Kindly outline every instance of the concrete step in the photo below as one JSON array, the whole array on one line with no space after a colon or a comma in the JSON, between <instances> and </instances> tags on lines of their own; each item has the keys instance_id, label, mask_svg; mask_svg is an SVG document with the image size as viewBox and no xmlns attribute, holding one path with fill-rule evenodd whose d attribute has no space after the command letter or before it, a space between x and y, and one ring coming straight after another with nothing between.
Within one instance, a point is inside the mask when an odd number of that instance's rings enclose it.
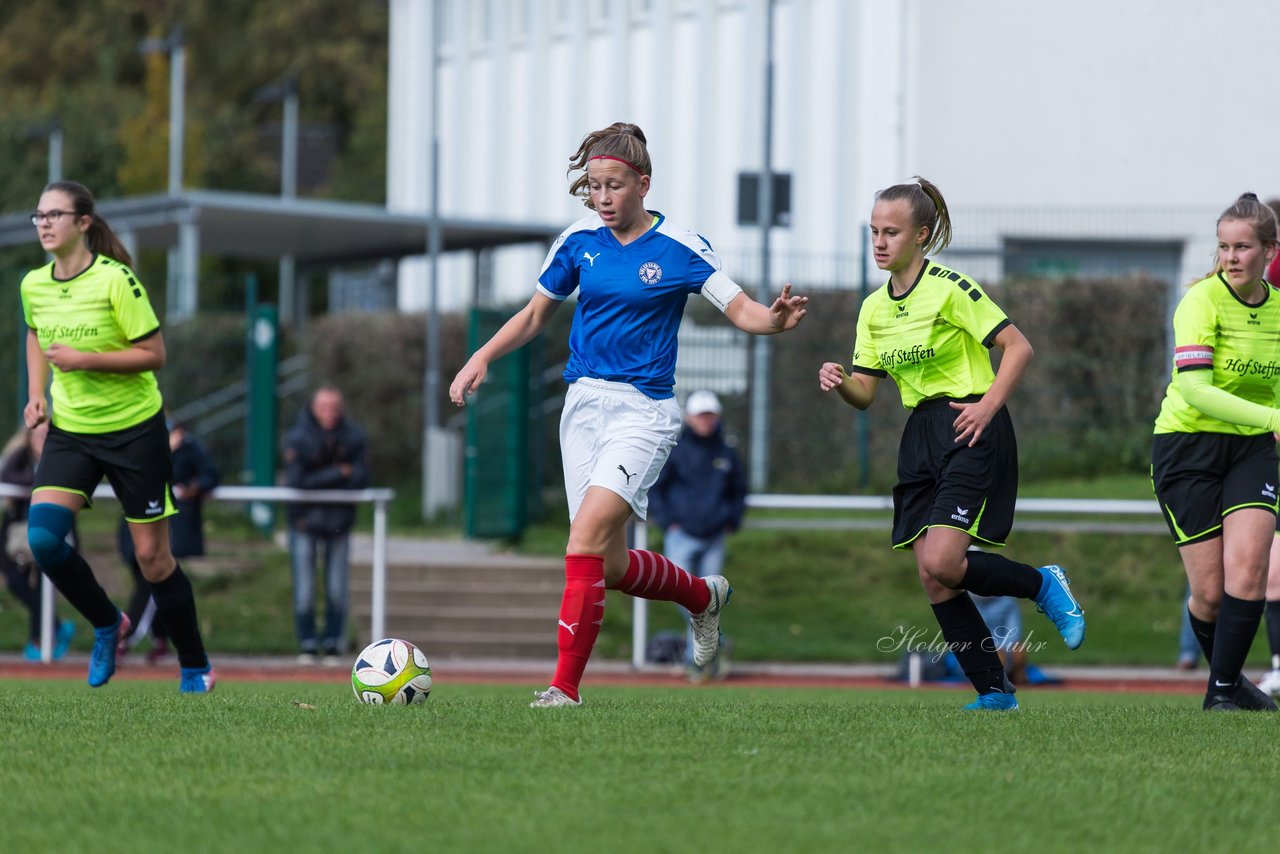
<instances>
[{"instance_id":1,"label":"concrete step","mask_svg":"<svg viewBox=\"0 0 1280 854\"><path fill-rule=\"evenodd\" d=\"M405 580L394 577L387 580L386 589L388 600L430 600L442 605L465 605L490 601L517 601L524 605L544 604L553 608L558 607L563 591L563 584L559 582L532 582L516 584L496 585L478 581L460 583L425 580ZM368 599L372 591L371 578L351 579L349 587L353 599L360 598Z\"/></svg>"},{"instance_id":2,"label":"concrete step","mask_svg":"<svg viewBox=\"0 0 1280 854\"><path fill-rule=\"evenodd\" d=\"M563 587L564 572L563 563L551 564L543 563L517 566L501 565L494 566L482 565L422 565L390 564L387 568L387 578L402 581L425 581L460 584L477 582L487 585L521 585L533 583L550 583ZM371 566L353 564L351 568L351 580L371 577Z\"/></svg>"},{"instance_id":3,"label":"concrete step","mask_svg":"<svg viewBox=\"0 0 1280 854\"><path fill-rule=\"evenodd\" d=\"M436 630L424 630L417 622L404 622L388 619L386 636L403 638L417 645L432 662L447 659L471 660L489 659L554 660L557 652L554 633L549 626L539 633L511 633L499 634L484 632L452 632ZM357 643L362 648L373 640L368 637L368 623L358 626Z\"/></svg>"},{"instance_id":4,"label":"concrete step","mask_svg":"<svg viewBox=\"0 0 1280 854\"><path fill-rule=\"evenodd\" d=\"M423 649L430 659L554 659L556 652L556 622L563 589L563 565L561 560L518 559L468 565L460 561L388 565L385 635L409 640ZM352 564L350 582L352 622L363 645L373 640L367 637L371 604L372 577L370 565Z\"/></svg>"},{"instance_id":5,"label":"concrete step","mask_svg":"<svg viewBox=\"0 0 1280 854\"><path fill-rule=\"evenodd\" d=\"M397 603L393 604L389 602L387 612L388 623L392 620L418 623L425 629L475 632L479 633L512 635L548 631L556 625L557 612L544 609L470 607L464 606L444 608L432 605ZM357 619L368 618L368 605L351 609Z\"/></svg>"}]
</instances>

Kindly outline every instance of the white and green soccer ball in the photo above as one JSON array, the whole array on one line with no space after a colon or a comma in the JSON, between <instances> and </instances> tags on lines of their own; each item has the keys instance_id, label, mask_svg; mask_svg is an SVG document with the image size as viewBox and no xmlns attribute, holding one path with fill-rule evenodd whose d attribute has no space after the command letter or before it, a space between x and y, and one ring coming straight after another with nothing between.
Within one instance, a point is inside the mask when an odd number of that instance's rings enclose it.
<instances>
[{"instance_id":1,"label":"white and green soccer ball","mask_svg":"<svg viewBox=\"0 0 1280 854\"><path fill-rule=\"evenodd\" d=\"M373 642L358 655L352 670L352 683L355 696L362 702L373 704L411 704L426 701L432 685L431 669L424 653L410 642L399 639L388 638Z\"/></svg>"}]
</instances>

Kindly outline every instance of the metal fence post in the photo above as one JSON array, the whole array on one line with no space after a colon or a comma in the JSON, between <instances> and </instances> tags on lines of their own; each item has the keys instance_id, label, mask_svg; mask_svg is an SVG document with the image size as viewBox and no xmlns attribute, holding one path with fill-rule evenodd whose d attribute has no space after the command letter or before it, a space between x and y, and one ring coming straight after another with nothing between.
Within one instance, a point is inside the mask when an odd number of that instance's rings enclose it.
<instances>
[{"instance_id":1,"label":"metal fence post","mask_svg":"<svg viewBox=\"0 0 1280 854\"><path fill-rule=\"evenodd\" d=\"M272 486L275 480L277 415L276 380L278 356L278 321L276 305L263 303L256 306L250 324L251 361L248 379L248 406L247 421L252 439L250 467L251 484L258 486ZM274 505L266 502L254 502L250 507L251 518L256 526L265 533L273 530L275 519Z\"/></svg>"},{"instance_id":2,"label":"metal fence post","mask_svg":"<svg viewBox=\"0 0 1280 854\"><path fill-rule=\"evenodd\" d=\"M647 600L637 596L632 598L633 606L632 667L641 668L647 664ZM647 537L647 522L635 520L630 523L631 530L632 548L639 550L644 550L648 548Z\"/></svg>"},{"instance_id":3,"label":"metal fence post","mask_svg":"<svg viewBox=\"0 0 1280 854\"><path fill-rule=\"evenodd\" d=\"M372 563L371 596L371 642L385 637L386 608L387 521L387 509L385 500L377 500L374 504L374 529Z\"/></svg>"}]
</instances>

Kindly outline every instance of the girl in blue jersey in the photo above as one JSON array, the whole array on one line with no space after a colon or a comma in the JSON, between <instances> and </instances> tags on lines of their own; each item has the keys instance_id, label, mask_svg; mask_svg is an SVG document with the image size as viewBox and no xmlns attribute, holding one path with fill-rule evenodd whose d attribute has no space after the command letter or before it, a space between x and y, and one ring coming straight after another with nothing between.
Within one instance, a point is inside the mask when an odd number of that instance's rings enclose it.
<instances>
[{"instance_id":1,"label":"girl in blue jersey","mask_svg":"<svg viewBox=\"0 0 1280 854\"><path fill-rule=\"evenodd\" d=\"M569 337L570 357L563 377L570 385L561 419L560 437L571 526L565 559L566 579L558 629L558 661L550 688L537 694L533 707L579 706L579 683L602 624L606 587L649 599L676 601L692 614L695 664L703 666L713 660L720 646L719 617L732 592L722 575L699 579L654 552L626 549L626 525L630 517L647 518L647 496L680 432L682 418L673 394L678 329L688 296L699 292L740 329L755 334L773 334L794 328L804 316L807 297L792 296L788 284L770 307L754 301L722 271L720 262L707 240L644 207L653 172L644 134L635 124L617 123L587 135L570 161L569 173L582 172L569 187L594 212L565 229L548 252L532 299L468 360L450 385L450 398L460 407L483 381L490 363L534 339L565 299L576 291L579 299Z\"/></svg>"},{"instance_id":2,"label":"girl in blue jersey","mask_svg":"<svg viewBox=\"0 0 1280 854\"><path fill-rule=\"evenodd\" d=\"M1241 673L1264 610L1269 552L1276 527L1278 462L1275 442L1280 423L1280 292L1264 280L1264 271L1277 252L1277 216L1252 193L1241 195L1217 222L1218 249L1215 270L1188 288L1174 314L1175 348L1172 377L1155 424L1152 454L1152 482L1191 584L1187 615L1211 667L1202 708L1212 711L1277 711L1276 704Z\"/></svg>"},{"instance_id":3,"label":"girl in blue jersey","mask_svg":"<svg viewBox=\"0 0 1280 854\"><path fill-rule=\"evenodd\" d=\"M204 649L191 584L170 550L168 517L176 512L171 489L172 467L161 397L153 373L165 364L166 353L158 319L132 269L129 253L95 210L91 192L78 182L62 181L47 186L31 219L43 247L55 260L26 274L21 289L27 336L28 401L22 414L29 430L49 419L49 433L36 472L28 518L28 539L32 557L66 599L94 626L95 636L87 679L92 687L104 686L116 669L117 641L128 633L129 622L102 589L82 555L65 541L78 512L86 506L103 476L109 480L127 518L140 565L179 655L181 693L208 693L216 681ZM45 395L51 372L53 408Z\"/></svg>"},{"instance_id":4,"label":"girl in blue jersey","mask_svg":"<svg viewBox=\"0 0 1280 854\"><path fill-rule=\"evenodd\" d=\"M1006 677L992 633L969 594L1033 599L1053 622L1071 649L1084 642L1085 620L1060 566L1035 568L990 552L970 550L973 543L1001 547L1012 526L1018 479L1016 438L1005 402L1015 389L1034 353L1026 338L972 280L925 257L948 246L951 234L949 213L939 188L920 177L878 192L870 226L875 263L890 274L887 285L867 297L860 309L851 371L832 361L819 370L819 385L860 410L872 404L880 379L892 377L910 414L900 443L894 501L893 548L913 550L918 573L944 637L979 696L966 709L1000 711L1017 709L1013 687ZM993 346L1003 351L998 373L993 371L988 351Z\"/></svg>"}]
</instances>

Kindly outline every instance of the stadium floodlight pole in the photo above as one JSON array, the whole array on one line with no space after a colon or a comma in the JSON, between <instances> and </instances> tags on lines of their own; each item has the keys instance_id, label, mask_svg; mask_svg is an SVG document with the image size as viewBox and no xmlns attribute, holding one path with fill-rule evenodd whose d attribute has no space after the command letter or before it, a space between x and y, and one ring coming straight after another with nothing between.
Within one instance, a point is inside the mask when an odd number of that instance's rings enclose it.
<instances>
[{"instance_id":1,"label":"stadium floodlight pole","mask_svg":"<svg viewBox=\"0 0 1280 854\"><path fill-rule=\"evenodd\" d=\"M168 194L173 197L182 194L183 178L185 63L185 47L182 26L174 25L167 38L148 38L138 42L138 50L144 54L167 52L169 57L170 87L169 110L168 176ZM167 254L168 278L167 319L179 319L193 314L197 304L198 228L192 221L179 224L178 246L170 247Z\"/></svg>"},{"instance_id":2,"label":"stadium floodlight pole","mask_svg":"<svg viewBox=\"0 0 1280 854\"><path fill-rule=\"evenodd\" d=\"M443 4L438 0L431 3L430 19L429 88L430 95L427 172L429 177L427 225L428 276L425 316L425 337L423 395L422 498L422 519L428 519L437 509L437 496L433 495L431 466L433 457L441 457L431 453L440 423L440 331L438 298L439 282L439 259L442 249L442 236L439 214L439 59Z\"/></svg>"},{"instance_id":3,"label":"stadium floodlight pole","mask_svg":"<svg viewBox=\"0 0 1280 854\"><path fill-rule=\"evenodd\" d=\"M283 198L295 198L297 194L298 170L299 106L299 87L296 75L288 73L278 80L255 90L253 97L253 103L271 103L280 102L282 106L281 187L280 193Z\"/></svg>"},{"instance_id":4,"label":"stadium floodlight pole","mask_svg":"<svg viewBox=\"0 0 1280 854\"><path fill-rule=\"evenodd\" d=\"M772 304L771 275L771 229L773 224L772 161L774 0L767 0L765 7L765 48L763 128L763 161L758 188L759 196L758 207L761 230L761 277L759 293L760 301L767 306ZM771 337L755 336L753 343L753 379L750 406L750 487L752 492L766 492L768 487L768 444L771 367Z\"/></svg>"},{"instance_id":5,"label":"stadium floodlight pole","mask_svg":"<svg viewBox=\"0 0 1280 854\"><path fill-rule=\"evenodd\" d=\"M283 111L281 168L281 193L283 197L291 199L296 197L298 178L299 97L296 77L290 75L285 82L282 107Z\"/></svg>"},{"instance_id":6,"label":"stadium floodlight pole","mask_svg":"<svg viewBox=\"0 0 1280 854\"><path fill-rule=\"evenodd\" d=\"M292 72L276 82L262 87L254 92L254 103L280 102L282 106L281 157L281 198L286 199L296 199L298 180L299 97L298 80ZM295 291L296 267L294 255L283 255L278 262L280 315L282 322L291 325L296 322L296 298Z\"/></svg>"},{"instance_id":7,"label":"stadium floodlight pole","mask_svg":"<svg viewBox=\"0 0 1280 854\"><path fill-rule=\"evenodd\" d=\"M62 179L63 159L63 142L64 138L60 119L56 117L45 123L28 126L25 132L25 138L31 140L46 139L48 144L47 167L47 183L53 183Z\"/></svg>"},{"instance_id":8,"label":"stadium floodlight pole","mask_svg":"<svg viewBox=\"0 0 1280 854\"><path fill-rule=\"evenodd\" d=\"M62 180L63 156L63 132L59 120L55 119L51 122L48 131L48 184Z\"/></svg>"},{"instance_id":9,"label":"stadium floodlight pole","mask_svg":"<svg viewBox=\"0 0 1280 854\"><path fill-rule=\"evenodd\" d=\"M185 45L182 27L175 24L167 38L149 38L138 42L138 49L144 54L168 52L170 61L170 77L168 191L172 196L181 193L183 182L184 114L185 71Z\"/></svg>"}]
</instances>

